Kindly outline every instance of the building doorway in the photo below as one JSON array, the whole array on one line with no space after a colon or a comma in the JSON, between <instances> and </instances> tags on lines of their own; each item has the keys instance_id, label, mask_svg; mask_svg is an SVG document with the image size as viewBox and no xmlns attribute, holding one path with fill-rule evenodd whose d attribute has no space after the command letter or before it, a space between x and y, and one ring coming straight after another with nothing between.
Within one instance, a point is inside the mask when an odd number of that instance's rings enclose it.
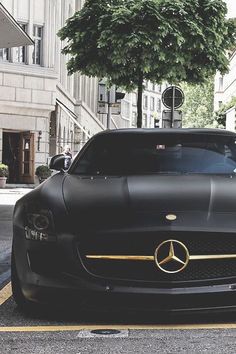
<instances>
[{"instance_id":1,"label":"building doorway","mask_svg":"<svg viewBox=\"0 0 236 354\"><path fill-rule=\"evenodd\" d=\"M3 151L2 160L4 164L8 165L9 169L9 172L8 183L19 183L20 181L19 164L19 159L20 137L20 133L13 133L3 132Z\"/></svg>"},{"instance_id":2,"label":"building doorway","mask_svg":"<svg viewBox=\"0 0 236 354\"><path fill-rule=\"evenodd\" d=\"M8 183L34 183L34 134L29 132L16 132L4 131L3 134L3 150L2 159L3 163L9 165L9 174Z\"/></svg>"},{"instance_id":3,"label":"building doorway","mask_svg":"<svg viewBox=\"0 0 236 354\"><path fill-rule=\"evenodd\" d=\"M50 121L50 127L49 144L49 156L51 157L55 155L56 155L57 151L56 131L57 124L56 111L52 111L54 112L51 112Z\"/></svg>"}]
</instances>

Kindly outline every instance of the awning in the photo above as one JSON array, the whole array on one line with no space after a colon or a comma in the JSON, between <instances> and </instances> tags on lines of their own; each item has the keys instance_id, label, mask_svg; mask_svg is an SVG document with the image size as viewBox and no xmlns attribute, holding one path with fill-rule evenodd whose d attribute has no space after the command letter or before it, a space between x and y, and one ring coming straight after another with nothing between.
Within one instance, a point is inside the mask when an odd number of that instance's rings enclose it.
<instances>
[{"instance_id":1,"label":"awning","mask_svg":"<svg viewBox=\"0 0 236 354\"><path fill-rule=\"evenodd\" d=\"M32 39L27 35L15 20L2 4L0 2L0 48L6 48L22 46L29 45L33 45L34 43Z\"/></svg>"},{"instance_id":2,"label":"awning","mask_svg":"<svg viewBox=\"0 0 236 354\"><path fill-rule=\"evenodd\" d=\"M70 110L67 106L63 104L60 100L56 99L57 104L58 104L61 108L68 116L73 123L85 134L87 138L91 138L91 134L89 134L77 120L78 118L76 114Z\"/></svg>"}]
</instances>

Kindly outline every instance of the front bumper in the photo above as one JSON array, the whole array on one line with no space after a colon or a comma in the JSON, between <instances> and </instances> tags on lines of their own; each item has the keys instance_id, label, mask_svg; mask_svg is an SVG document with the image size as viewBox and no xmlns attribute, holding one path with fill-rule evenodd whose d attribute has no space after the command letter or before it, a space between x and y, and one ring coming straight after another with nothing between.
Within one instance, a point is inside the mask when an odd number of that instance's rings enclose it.
<instances>
[{"instance_id":1,"label":"front bumper","mask_svg":"<svg viewBox=\"0 0 236 354\"><path fill-rule=\"evenodd\" d=\"M76 279L76 282L67 280L59 281L39 276L36 281L22 283L22 288L24 296L31 301L44 304L72 304L81 307L89 309L94 308L96 309L110 307L117 309L144 310L153 310L163 312L182 312L205 311L221 311L236 310L236 292L232 290L228 284L214 287L209 287L189 289L167 289L152 289L144 287L113 286L98 284L80 279Z\"/></svg>"},{"instance_id":2,"label":"front bumper","mask_svg":"<svg viewBox=\"0 0 236 354\"><path fill-rule=\"evenodd\" d=\"M236 278L227 279L222 283L204 282L204 285L191 284L191 286L171 287L171 284L167 287L147 282L133 282L97 277L87 272L79 260L73 247L73 236L63 235L58 238L58 242L54 246L55 252L60 254L59 260L64 255L67 260L68 268L55 275L49 270L53 269L54 256L52 258L48 271L43 274L32 271L29 252L36 252L41 245L35 241L30 241L25 239L24 230L20 228L14 227L14 232L13 245L17 271L21 285L22 291L26 299L34 302L41 303L75 304L84 308L105 308L108 306L113 308L130 309L156 310L162 312L169 312L216 311L231 311L236 309ZM70 273L70 268L76 265L77 269L76 274Z\"/></svg>"}]
</instances>

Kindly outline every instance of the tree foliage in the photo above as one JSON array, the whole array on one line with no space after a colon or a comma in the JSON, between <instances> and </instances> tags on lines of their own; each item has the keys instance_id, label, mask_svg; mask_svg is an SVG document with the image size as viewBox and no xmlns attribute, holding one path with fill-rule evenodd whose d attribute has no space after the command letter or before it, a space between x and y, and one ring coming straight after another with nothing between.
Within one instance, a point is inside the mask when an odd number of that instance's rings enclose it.
<instances>
[{"instance_id":1,"label":"tree foliage","mask_svg":"<svg viewBox=\"0 0 236 354\"><path fill-rule=\"evenodd\" d=\"M216 119L214 115L214 81L211 77L207 82L203 84L193 85L185 83L181 85L185 95L185 100L184 104L181 108L183 115L183 127L204 128L215 128L220 127L219 123Z\"/></svg>"},{"instance_id":2,"label":"tree foliage","mask_svg":"<svg viewBox=\"0 0 236 354\"><path fill-rule=\"evenodd\" d=\"M68 41L63 50L63 54L70 54L71 58L68 63L68 70L70 74L77 71L89 76L105 77L113 84L124 87L128 92L138 87L138 127L142 125L142 101L143 79L159 83L164 80L170 83L178 83L184 81L194 83L203 82L218 70L223 74L227 71L228 61L224 51L232 45L236 31L234 22L225 18L227 12L225 3L221 0L87 0L83 8L68 20L66 24L59 32L60 39Z\"/></svg>"}]
</instances>

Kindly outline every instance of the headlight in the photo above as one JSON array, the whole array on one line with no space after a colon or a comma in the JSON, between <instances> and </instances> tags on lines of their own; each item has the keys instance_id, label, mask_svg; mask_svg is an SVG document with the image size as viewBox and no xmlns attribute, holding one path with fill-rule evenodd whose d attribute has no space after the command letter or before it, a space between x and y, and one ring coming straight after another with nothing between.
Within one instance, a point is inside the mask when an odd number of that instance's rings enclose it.
<instances>
[{"instance_id":1,"label":"headlight","mask_svg":"<svg viewBox=\"0 0 236 354\"><path fill-rule=\"evenodd\" d=\"M50 221L47 215L39 214L31 214L31 217L32 223L36 230L41 231L46 230L48 229L50 225Z\"/></svg>"},{"instance_id":2,"label":"headlight","mask_svg":"<svg viewBox=\"0 0 236 354\"><path fill-rule=\"evenodd\" d=\"M56 240L56 236L52 235L50 235L47 233L41 232L34 230L33 230L26 226L25 229L25 236L27 240L40 241L55 242Z\"/></svg>"},{"instance_id":3,"label":"headlight","mask_svg":"<svg viewBox=\"0 0 236 354\"><path fill-rule=\"evenodd\" d=\"M41 241L56 241L55 231L54 228L53 217L51 211L43 209L38 212L31 213L29 212L28 211L26 220L25 229L25 235L26 239L30 240Z\"/></svg>"}]
</instances>

